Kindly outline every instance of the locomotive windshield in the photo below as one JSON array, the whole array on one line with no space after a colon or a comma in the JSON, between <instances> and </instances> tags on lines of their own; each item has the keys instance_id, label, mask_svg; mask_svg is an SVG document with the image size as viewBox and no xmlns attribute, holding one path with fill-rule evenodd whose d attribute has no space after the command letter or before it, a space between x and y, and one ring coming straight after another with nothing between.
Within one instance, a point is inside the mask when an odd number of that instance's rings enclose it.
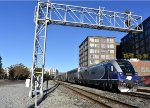
<instances>
[{"instance_id":1,"label":"locomotive windshield","mask_svg":"<svg viewBox=\"0 0 150 108\"><path fill-rule=\"evenodd\" d=\"M130 62L127 61L117 60L117 62L122 70L124 75L133 75L135 72L133 67Z\"/></svg>"}]
</instances>

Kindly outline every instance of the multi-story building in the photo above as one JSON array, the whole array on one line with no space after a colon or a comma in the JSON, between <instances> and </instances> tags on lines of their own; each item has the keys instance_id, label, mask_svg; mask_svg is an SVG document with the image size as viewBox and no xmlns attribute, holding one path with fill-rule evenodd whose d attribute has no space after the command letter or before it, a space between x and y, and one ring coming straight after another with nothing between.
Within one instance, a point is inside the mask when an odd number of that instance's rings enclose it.
<instances>
[{"instance_id":1,"label":"multi-story building","mask_svg":"<svg viewBox=\"0 0 150 108\"><path fill-rule=\"evenodd\" d=\"M133 66L135 70L136 71L138 76L139 76L139 82L138 82L140 86L149 85L150 85L150 61L148 60L142 60L134 59L130 59L129 61Z\"/></svg>"},{"instance_id":2,"label":"multi-story building","mask_svg":"<svg viewBox=\"0 0 150 108\"><path fill-rule=\"evenodd\" d=\"M50 75L56 77L57 76L59 72L58 73L58 69L52 68L48 68L50 69L45 69L45 73L46 72Z\"/></svg>"},{"instance_id":3,"label":"multi-story building","mask_svg":"<svg viewBox=\"0 0 150 108\"><path fill-rule=\"evenodd\" d=\"M113 59L116 59L116 48L115 37L111 37L97 36L89 36L80 44L79 49L79 65L80 67L84 67L100 63L100 62Z\"/></svg>"},{"instance_id":4,"label":"multi-story building","mask_svg":"<svg viewBox=\"0 0 150 108\"><path fill-rule=\"evenodd\" d=\"M118 59L122 59L122 51L120 43L116 42L116 58Z\"/></svg>"},{"instance_id":5,"label":"multi-story building","mask_svg":"<svg viewBox=\"0 0 150 108\"><path fill-rule=\"evenodd\" d=\"M131 32L126 35L126 36L121 39L121 43L122 53L124 54L129 53L133 53L134 55L143 54L149 54L150 50L150 17L148 17L145 21L144 20L142 24L143 26L143 32L137 33L131 33ZM150 58L150 54L148 58L149 60Z\"/></svg>"}]
</instances>

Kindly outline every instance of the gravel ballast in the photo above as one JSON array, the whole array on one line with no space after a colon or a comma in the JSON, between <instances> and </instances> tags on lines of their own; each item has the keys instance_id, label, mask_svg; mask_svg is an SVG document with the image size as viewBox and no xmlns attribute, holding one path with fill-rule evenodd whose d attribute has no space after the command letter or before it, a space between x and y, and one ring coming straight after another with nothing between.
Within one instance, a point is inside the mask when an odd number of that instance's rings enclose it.
<instances>
[{"instance_id":1,"label":"gravel ballast","mask_svg":"<svg viewBox=\"0 0 150 108\"><path fill-rule=\"evenodd\" d=\"M82 96L77 93L70 90L70 89L63 87L65 86L60 85L56 86L58 85L54 82L52 81L49 81L49 89L47 92L47 93L42 100L40 98L40 96L38 96L38 100L40 100L41 100L39 103L39 108L103 108L104 106L103 107L96 103L96 102L89 100L89 99ZM0 79L0 108L33 108L34 106L34 104L35 98L30 98L29 95L28 97L30 88L26 88L25 86L25 82L20 81L16 82L7 81L9 82L1 81ZM126 96L116 93L112 93L104 91L94 89L86 87L80 86L81 87L99 94L108 97L118 100L123 101L127 103L136 105L139 108L149 108L150 106L150 100L134 98L130 96ZM78 86L80 85L76 85L74 86ZM45 84L44 87L45 89Z\"/></svg>"},{"instance_id":2,"label":"gravel ballast","mask_svg":"<svg viewBox=\"0 0 150 108\"><path fill-rule=\"evenodd\" d=\"M40 101L39 106L41 108L103 108L94 102L90 101L87 99L78 95L66 88L60 85L57 88L57 85L54 89L55 84L57 84L52 81L49 81L49 89L48 93L44 98L42 101ZM29 89L31 88L26 88L25 86L25 82L9 84L3 84L2 86L2 82L1 80L0 91L0 108L30 108L34 106L34 98L29 98ZM40 99L40 97L39 96L38 99L39 101Z\"/></svg>"}]
</instances>

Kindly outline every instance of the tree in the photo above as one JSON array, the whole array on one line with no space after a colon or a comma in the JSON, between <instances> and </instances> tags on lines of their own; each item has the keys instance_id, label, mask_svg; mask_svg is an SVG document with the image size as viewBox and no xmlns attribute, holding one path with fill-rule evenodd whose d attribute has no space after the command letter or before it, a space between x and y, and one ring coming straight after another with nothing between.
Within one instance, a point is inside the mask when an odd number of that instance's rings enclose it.
<instances>
[{"instance_id":1,"label":"tree","mask_svg":"<svg viewBox=\"0 0 150 108\"><path fill-rule=\"evenodd\" d=\"M130 58L134 58L134 53L128 53L129 57Z\"/></svg>"},{"instance_id":2,"label":"tree","mask_svg":"<svg viewBox=\"0 0 150 108\"><path fill-rule=\"evenodd\" d=\"M124 53L123 55L124 59L136 58L141 60L145 60L148 59L149 55L150 54L140 54L128 53Z\"/></svg>"},{"instance_id":3,"label":"tree","mask_svg":"<svg viewBox=\"0 0 150 108\"><path fill-rule=\"evenodd\" d=\"M27 67L20 63L21 64L11 65L9 68L9 79L17 79L22 80L27 79L30 73Z\"/></svg>"},{"instance_id":4,"label":"tree","mask_svg":"<svg viewBox=\"0 0 150 108\"><path fill-rule=\"evenodd\" d=\"M0 55L0 70L2 67L2 57Z\"/></svg>"},{"instance_id":5,"label":"tree","mask_svg":"<svg viewBox=\"0 0 150 108\"><path fill-rule=\"evenodd\" d=\"M144 60L148 59L149 55L147 54L143 54L143 58Z\"/></svg>"},{"instance_id":6,"label":"tree","mask_svg":"<svg viewBox=\"0 0 150 108\"><path fill-rule=\"evenodd\" d=\"M142 55L141 54L137 54L136 57L137 58L141 60L142 59Z\"/></svg>"},{"instance_id":7,"label":"tree","mask_svg":"<svg viewBox=\"0 0 150 108\"><path fill-rule=\"evenodd\" d=\"M2 67L2 57L0 55L0 75L1 77L4 73L4 71Z\"/></svg>"},{"instance_id":8,"label":"tree","mask_svg":"<svg viewBox=\"0 0 150 108\"><path fill-rule=\"evenodd\" d=\"M129 59L129 55L126 53L124 54L123 55L124 59Z\"/></svg>"}]
</instances>

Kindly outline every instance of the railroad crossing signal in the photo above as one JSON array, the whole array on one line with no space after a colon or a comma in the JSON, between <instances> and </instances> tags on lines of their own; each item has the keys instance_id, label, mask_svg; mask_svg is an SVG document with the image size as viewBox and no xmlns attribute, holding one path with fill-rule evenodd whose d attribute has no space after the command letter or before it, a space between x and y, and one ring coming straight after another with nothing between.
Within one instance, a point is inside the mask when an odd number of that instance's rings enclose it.
<instances>
[{"instance_id":1,"label":"railroad crossing signal","mask_svg":"<svg viewBox=\"0 0 150 108\"><path fill-rule=\"evenodd\" d=\"M45 61L46 43L47 31L47 27L49 24L53 24L67 26L72 26L77 27L94 29L103 30L107 30L123 32L141 32L143 31L142 20L142 16L136 15L134 15L130 12L120 12L105 10L106 9L100 7L99 9L77 6L63 4L53 3L48 0L38 0L38 4L35 8L34 18L35 26L34 44L33 53L32 69L31 82L31 89L29 94L30 98L33 94L33 93L38 92L43 96L43 86L45 67ZM35 81L37 81L38 88L35 88ZM41 68L41 71L37 71L37 68ZM37 79L42 79L38 81L37 80Z\"/></svg>"}]
</instances>

